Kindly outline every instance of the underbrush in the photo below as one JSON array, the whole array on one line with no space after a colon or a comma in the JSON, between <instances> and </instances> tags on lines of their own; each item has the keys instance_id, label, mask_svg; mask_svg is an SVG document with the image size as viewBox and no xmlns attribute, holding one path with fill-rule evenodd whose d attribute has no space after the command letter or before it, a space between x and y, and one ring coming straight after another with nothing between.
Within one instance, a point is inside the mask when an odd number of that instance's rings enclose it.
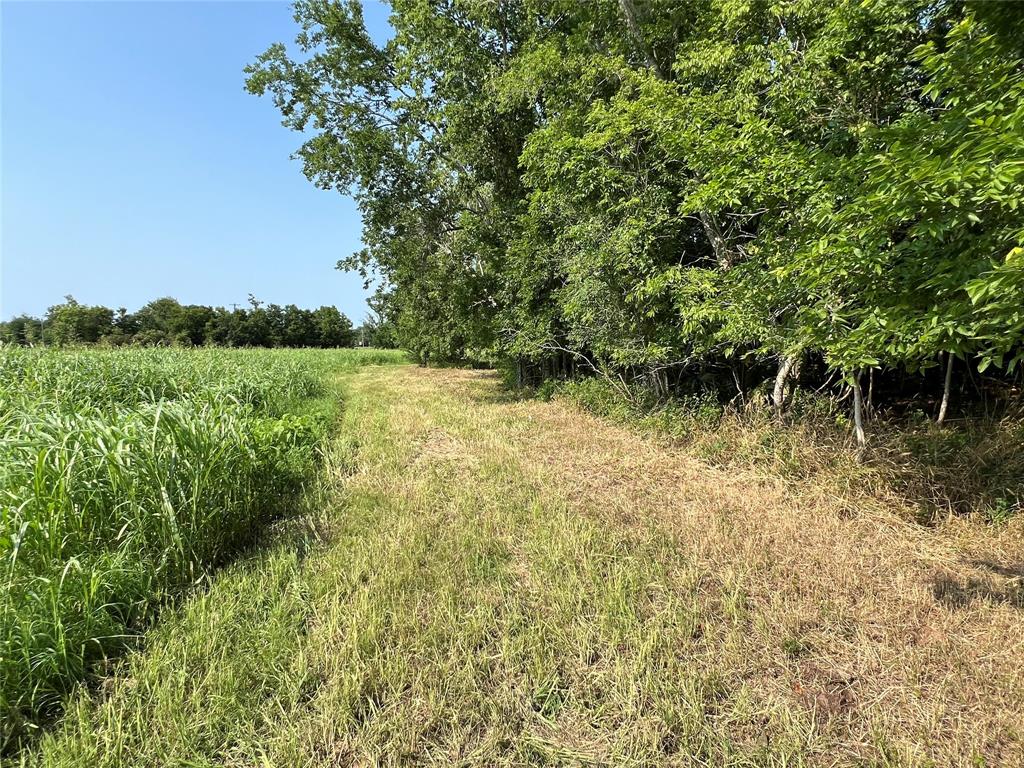
<instances>
[{"instance_id":1,"label":"underbrush","mask_svg":"<svg viewBox=\"0 0 1024 768\"><path fill-rule=\"evenodd\" d=\"M686 447L700 458L716 466L744 466L796 481L811 479L833 493L852 500L874 497L906 506L910 514L923 523L952 514L974 516L995 524L1003 523L1024 506L1024 413L998 419L966 419L938 426L921 414L900 418L879 416L868 423L869 439L867 450L858 455L845 409L830 399L798 391L783 424L778 422L763 397L740 405L722 405L712 392L658 400L641 387L625 387L597 377L546 383L536 391L541 398L561 398L597 415L660 435Z\"/></svg>"},{"instance_id":2,"label":"underbrush","mask_svg":"<svg viewBox=\"0 0 1024 768\"><path fill-rule=\"evenodd\" d=\"M110 351L2 349L0 357L0 565L3 569L0 615L0 746L10 749L59 712L75 685L135 640L159 606L251 541L268 521L287 513L318 464L321 447L337 416L338 402L327 375L340 368L400 360L400 354L384 351L144 350Z\"/></svg>"}]
</instances>

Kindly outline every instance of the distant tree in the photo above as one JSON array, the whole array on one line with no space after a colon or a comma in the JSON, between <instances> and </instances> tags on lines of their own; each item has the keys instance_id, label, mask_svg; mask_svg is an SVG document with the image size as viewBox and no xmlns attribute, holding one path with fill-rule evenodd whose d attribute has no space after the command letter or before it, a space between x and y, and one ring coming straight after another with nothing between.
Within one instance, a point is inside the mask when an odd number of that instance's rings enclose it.
<instances>
[{"instance_id":1,"label":"distant tree","mask_svg":"<svg viewBox=\"0 0 1024 768\"><path fill-rule=\"evenodd\" d=\"M179 324L175 329L175 339L177 343L187 343L194 346L199 346L206 343L206 328L214 314L214 310L208 306L198 305L187 305L182 307Z\"/></svg>"},{"instance_id":2,"label":"distant tree","mask_svg":"<svg viewBox=\"0 0 1024 768\"><path fill-rule=\"evenodd\" d=\"M85 344L100 343L106 346L120 346L125 344L198 346L209 345L236 347L324 347L351 346L356 341L351 322L334 307L323 306L314 311L291 305L265 304L250 294L249 309L185 305L170 297L164 297L150 302L133 314L122 307L115 312L107 307L82 305L69 295L63 303L50 308L45 319L22 315L0 323L0 343L26 345L43 343L66 344L81 343Z\"/></svg>"},{"instance_id":3,"label":"distant tree","mask_svg":"<svg viewBox=\"0 0 1024 768\"><path fill-rule=\"evenodd\" d=\"M134 316L137 324L136 339L139 343L168 345L174 343L176 336L183 324L183 308L177 300L169 297L164 297L150 302L140 309Z\"/></svg>"},{"instance_id":4,"label":"distant tree","mask_svg":"<svg viewBox=\"0 0 1024 768\"><path fill-rule=\"evenodd\" d=\"M100 343L106 346L121 346L134 342L134 338L138 329L138 325L134 315L127 312L126 308L122 307L118 309L113 321L112 331L100 338Z\"/></svg>"},{"instance_id":5,"label":"distant tree","mask_svg":"<svg viewBox=\"0 0 1024 768\"><path fill-rule=\"evenodd\" d=\"M283 342L285 346L294 347L305 347L318 346L319 341L314 317L311 311L299 308L292 303L284 308L284 321Z\"/></svg>"},{"instance_id":6,"label":"distant tree","mask_svg":"<svg viewBox=\"0 0 1024 768\"><path fill-rule=\"evenodd\" d=\"M114 320L115 331L119 331L124 335L130 338L139 330L139 323L136 315L128 312L125 307L120 307L117 311Z\"/></svg>"},{"instance_id":7,"label":"distant tree","mask_svg":"<svg viewBox=\"0 0 1024 768\"><path fill-rule=\"evenodd\" d=\"M48 309L45 329L46 339L56 344L95 343L103 336L110 333L113 327L113 311L107 307L82 305L69 294L64 303L52 306Z\"/></svg>"},{"instance_id":8,"label":"distant tree","mask_svg":"<svg viewBox=\"0 0 1024 768\"><path fill-rule=\"evenodd\" d=\"M250 310L242 312L239 331L238 346L270 346L270 329L266 310L262 307L263 303L253 295L249 294L248 301L250 305Z\"/></svg>"},{"instance_id":9,"label":"distant tree","mask_svg":"<svg viewBox=\"0 0 1024 768\"><path fill-rule=\"evenodd\" d=\"M354 334L351 321L334 306L322 306L312 312L317 334L317 345L323 347L345 347L352 346L354 342Z\"/></svg>"},{"instance_id":10,"label":"distant tree","mask_svg":"<svg viewBox=\"0 0 1024 768\"><path fill-rule=\"evenodd\" d=\"M285 337L287 320L286 311L278 305L274 304L268 304L264 310L266 337L261 345L263 346L276 347L286 345Z\"/></svg>"},{"instance_id":11,"label":"distant tree","mask_svg":"<svg viewBox=\"0 0 1024 768\"><path fill-rule=\"evenodd\" d=\"M15 317L8 321L0 324L0 343L26 346L41 342L42 336L43 320L24 314Z\"/></svg>"},{"instance_id":12,"label":"distant tree","mask_svg":"<svg viewBox=\"0 0 1024 768\"><path fill-rule=\"evenodd\" d=\"M24 337L27 344L31 346L45 344L45 319L31 317L32 321L25 326L24 331Z\"/></svg>"},{"instance_id":13,"label":"distant tree","mask_svg":"<svg viewBox=\"0 0 1024 768\"><path fill-rule=\"evenodd\" d=\"M137 343L154 344L196 346L206 343L207 326L214 317L214 310L210 307L202 305L181 305L176 299L165 297L153 301L146 305L133 316L126 316L125 322L133 325Z\"/></svg>"},{"instance_id":14,"label":"distant tree","mask_svg":"<svg viewBox=\"0 0 1024 768\"><path fill-rule=\"evenodd\" d=\"M360 346L382 348L395 348L397 344L393 330L393 326L382 318L379 314L372 310L365 317L363 324L355 330L355 345Z\"/></svg>"},{"instance_id":15,"label":"distant tree","mask_svg":"<svg viewBox=\"0 0 1024 768\"><path fill-rule=\"evenodd\" d=\"M246 316L245 310L229 310L219 307L212 311L212 317L207 323L205 330L206 343L221 346L235 347L244 345L243 339Z\"/></svg>"}]
</instances>

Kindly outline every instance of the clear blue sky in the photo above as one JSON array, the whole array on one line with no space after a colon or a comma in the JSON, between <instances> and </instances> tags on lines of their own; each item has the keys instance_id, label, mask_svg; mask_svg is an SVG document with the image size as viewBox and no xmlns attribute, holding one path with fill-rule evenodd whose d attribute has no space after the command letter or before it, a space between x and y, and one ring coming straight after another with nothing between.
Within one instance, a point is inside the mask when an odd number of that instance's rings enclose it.
<instances>
[{"instance_id":1,"label":"clear blue sky","mask_svg":"<svg viewBox=\"0 0 1024 768\"><path fill-rule=\"evenodd\" d=\"M2 2L2 140L2 235L0 239L0 320L24 312L38 315L70 293L81 302L133 309L167 294L184 302L217 305L243 304L250 292L264 301L310 307L333 303L358 323L367 311L361 277L336 271L335 261L360 247L361 222L353 201L336 193L317 190L302 175L300 162L288 159L303 138L283 127L269 98L259 99L244 92L243 67L275 41L293 43L297 28L287 2L6 2ZM367 23L378 40L387 36L387 8L366 2Z\"/></svg>"}]
</instances>

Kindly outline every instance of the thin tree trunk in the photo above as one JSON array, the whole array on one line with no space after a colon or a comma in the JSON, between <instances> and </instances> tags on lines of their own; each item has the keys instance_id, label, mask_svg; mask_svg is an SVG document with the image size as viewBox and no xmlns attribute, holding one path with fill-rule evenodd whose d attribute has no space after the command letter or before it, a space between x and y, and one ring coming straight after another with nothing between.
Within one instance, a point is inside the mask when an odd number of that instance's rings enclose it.
<instances>
[{"instance_id":1,"label":"thin tree trunk","mask_svg":"<svg viewBox=\"0 0 1024 768\"><path fill-rule=\"evenodd\" d=\"M745 404L746 400L744 390L739 373L738 373L735 365L730 364L730 369L737 392L741 404Z\"/></svg>"},{"instance_id":2,"label":"thin tree trunk","mask_svg":"<svg viewBox=\"0 0 1024 768\"><path fill-rule=\"evenodd\" d=\"M662 80L668 80L667 75L656 60L651 49L642 36L636 17L636 11L633 0L619 0L619 5L626 23L627 28L641 50L650 69Z\"/></svg>"},{"instance_id":3,"label":"thin tree trunk","mask_svg":"<svg viewBox=\"0 0 1024 768\"><path fill-rule=\"evenodd\" d=\"M873 367L869 369L869 381L865 412L866 419L873 419L874 415L874 402L873 398L875 378L875 368Z\"/></svg>"},{"instance_id":4,"label":"thin tree trunk","mask_svg":"<svg viewBox=\"0 0 1024 768\"><path fill-rule=\"evenodd\" d=\"M953 365L955 358L951 352L946 352L947 360L943 394L937 419L937 424L942 425L946 417L950 398Z\"/></svg>"},{"instance_id":5,"label":"thin tree trunk","mask_svg":"<svg viewBox=\"0 0 1024 768\"><path fill-rule=\"evenodd\" d=\"M785 402L785 389L787 381L796 362L795 356L785 356L782 360L779 367L775 381L773 392L773 404L776 418L781 421L783 417Z\"/></svg>"},{"instance_id":6,"label":"thin tree trunk","mask_svg":"<svg viewBox=\"0 0 1024 768\"><path fill-rule=\"evenodd\" d=\"M858 453L861 453L866 443L866 437L863 424L863 397L860 382L860 371L857 371L854 378L853 389L854 407L854 422L855 434L858 447Z\"/></svg>"},{"instance_id":7,"label":"thin tree trunk","mask_svg":"<svg viewBox=\"0 0 1024 768\"><path fill-rule=\"evenodd\" d=\"M726 270L732 266L732 255L727 242L715 217L705 211L700 211L698 215L712 248L715 259L721 269Z\"/></svg>"}]
</instances>

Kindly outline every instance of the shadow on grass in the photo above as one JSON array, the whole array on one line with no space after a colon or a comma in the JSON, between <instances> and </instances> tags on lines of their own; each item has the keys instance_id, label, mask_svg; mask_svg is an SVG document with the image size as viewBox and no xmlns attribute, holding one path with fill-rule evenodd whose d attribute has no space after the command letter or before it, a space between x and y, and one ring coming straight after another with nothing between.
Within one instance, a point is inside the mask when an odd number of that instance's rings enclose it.
<instances>
[{"instance_id":1,"label":"shadow on grass","mask_svg":"<svg viewBox=\"0 0 1024 768\"><path fill-rule=\"evenodd\" d=\"M996 604L1004 604L1017 609L1024 609L1024 586L1019 577L999 586L982 579L970 577L966 578L957 578L947 574L941 574L933 580L932 591L936 600L948 608L955 609L963 609L978 601Z\"/></svg>"},{"instance_id":2,"label":"shadow on grass","mask_svg":"<svg viewBox=\"0 0 1024 768\"><path fill-rule=\"evenodd\" d=\"M470 389L475 402L502 404L557 397L597 416L672 440L708 464L721 467L744 466L794 481L826 484L837 494L854 500L873 497L888 505L905 503L910 517L927 526L952 515L971 516L995 525L1004 524L1024 507L1024 411L1008 413L1001 418L969 417L941 427L918 415L892 415L869 422L868 452L859 460L847 415L828 399L805 394L784 425L774 419L769 408L752 399L745 406L721 405L712 393L667 398L627 401L617 389L596 378L547 383L536 389L510 387L508 379L495 372L479 378Z\"/></svg>"},{"instance_id":3,"label":"shadow on grass","mask_svg":"<svg viewBox=\"0 0 1024 768\"><path fill-rule=\"evenodd\" d=\"M59 724L68 702L84 691L93 697L101 694L110 678L126 663L131 655L145 651L147 633L160 622L166 613L174 614L184 604L209 590L219 573L233 566L258 569L268 551L287 551L294 554L299 563L326 546L330 539L330 531L323 519L312 514L312 505L300 489L293 494L279 499L275 513L261 524L253 526L249 534L237 540L230 550L206 565L193 584L172 588L169 594L149 605L139 619L125 626L119 642L106 647L102 656L86 661L84 676L77 680L61 702L36 711L13 708L3 711L0 720L0 765L6 765L3 761L31 748L46 732Z\"/></svg>"}]
</instances>

